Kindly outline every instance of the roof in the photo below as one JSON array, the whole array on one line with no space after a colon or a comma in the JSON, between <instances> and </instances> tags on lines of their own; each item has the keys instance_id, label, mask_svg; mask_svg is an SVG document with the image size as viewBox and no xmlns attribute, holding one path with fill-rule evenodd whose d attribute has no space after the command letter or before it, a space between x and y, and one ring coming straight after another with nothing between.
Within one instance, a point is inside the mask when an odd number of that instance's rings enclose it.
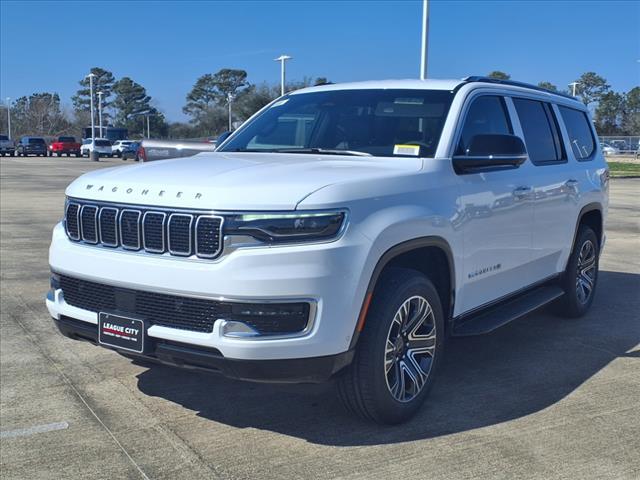
<instances>
[{"instance_id":1,"label":"roof","mask_svg":"<svg viewBox=\"0 0 640 480\"><path fill-rule=\"evenodd\" d=\"M399 79L395 80L377 80L357 82L333 84L327 84L303 89L292 92L293 94L301 92L307 93L314 91L343 90L370 89L411 89L416 90L420 89L431 90L446 90L451 91L464 82L462 79L429 79L425 80L413 79Z\"/></svg>"},{"instance_id":2,"label":"roof","mask_svg":"<svg viewBox=\"0 0 640 480\"><path fill-rule=\"evenodd\" d=\"M461 79L429 79L425 80L415 79L377 80L347 83L329 84L311 87L298 90L289 94L294 94L320 91L343 90L374 89L385 89L440 90L453 91L466 84L489 84L514 90L523 89L528 90L532 90L546 94L558 96L573 101L578 101L575 97L545 89L532 84L509 80L503 80L480 76L471 76Z\"/></svg>"}]
</instances>

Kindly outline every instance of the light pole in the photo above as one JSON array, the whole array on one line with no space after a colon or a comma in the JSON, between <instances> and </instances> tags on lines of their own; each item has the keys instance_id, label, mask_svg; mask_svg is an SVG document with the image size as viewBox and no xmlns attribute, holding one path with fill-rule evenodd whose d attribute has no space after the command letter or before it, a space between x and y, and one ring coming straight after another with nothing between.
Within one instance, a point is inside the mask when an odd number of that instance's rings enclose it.
<instances>
[{"instance_id":1,"label":"light pole","mask_svg":"<svg viewBox=\"0 0 640 480\"><path fill-rule=\"evenodd\" d=\"M229 92L227 96L228 106L228 131L230 132L232 129L232 103L234 99L235 98L233 94Z\"/></svg>"},{"instance_id":2,"label":"light pole","mask_svg":"<svg viewBox=\"0 0 640 480\"><path fill-rule=\"evenodd\" d=\"M428 29L429 23L428 19L429 15L429 4L428 0L423 0L423 19L422 30L421 53L420 80L425 80L427 77L427 70L428 48Z\"/></svg>"},{"instance_id":3,"label":"light pole","mask_svg":"<svg viewBox=\"0 0 640 480\"><path fill-rule=\"evenodd\" d=\"M100 138L104 138L103 136L103 132L102 111L102 98L103 94L102 90L97 92L98 97L98 101L99 121L99 134Z\"/></svg>"},{"instance_id":4,"label":"light pole","mask_svg":"<svg viewBox=\"0 0 640 480\"><path fill-rule=\"evenodd\" d=\"M284 54L279 57L273 60L275 61L279 61L281 64L281 95L284 95L285 91L285 62L288 60L292 59L293 57Z\"/></svg>"},{"instance_id":5,"label":"light pole","mask_svg":"<svg viewBox=\"0 0 640 480\"><path fill-rule=\"evenodd\" d=\"M94 109L94 105L93 84L93 80L96 76L96 75L92 73L91 73L84 78L89 78L90 82L90 100L91 122L91 135L92 141L95 136L95 130Z\"/></svg>"},{"instance_id":6,"label":"light pole","mask_svg":"<svg viewBox=\"0 0 640 480\"><path fill-rule=\"evenodd\" d=\"M8 138L11 139L11 118L10 107L11 109L10 101L10 97L6 97L7 109L8 132Z\"/></svg>"},{"instance_id":7,"label":"light pole","mask_svg":"<svg viewBox=\"0 0 640 480\"><path fill-rule=\"evenodd\" d=\"M579 82L573 82L568 85L572 87L572 96L576 97L576 88L578 84L579 86Z\"/></svg>"}]
</instances>

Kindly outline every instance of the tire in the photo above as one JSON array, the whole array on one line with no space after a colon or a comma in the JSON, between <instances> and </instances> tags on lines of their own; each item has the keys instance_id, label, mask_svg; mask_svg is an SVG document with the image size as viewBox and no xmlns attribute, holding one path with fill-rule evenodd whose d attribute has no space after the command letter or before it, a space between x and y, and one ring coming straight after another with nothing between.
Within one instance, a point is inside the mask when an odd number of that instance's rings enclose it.
<instances>
[{"instance_id":1,"label":"tire","mask_svg":"<svg viewBox=\"0 0 640 480\"><path fill-rule=\"evenodd\" d=\"M562 287L565 293L555 304L556 312L563 317L576 318L583 316L589 309L593 301L597 284L599 261L599 241L594 231L586 225L580 225L575 242L564 273L560 281Z\"/></svg>"},{"instance_id":2,"label":"tire","mask_svg":"<svg viewBox=\"0 0 640 480\"><path fill-rule=\"evenodd\" d=\"M367 314L365 326L359 338L353 363L337 378L339 396L348 410L364 418L383 424L395 424L403 422L414 416L425 400L431 387L444 353L444 318L439 296L431 281L419 272L409 269L391 268L380 278ZM416 311L423 321L405 331L406 323L402 319L409 320ZM411 348L411 335L414 336L415 347ZM423 352L416 352L416 348L421 348ZM404 305L409 308L403 311Z\"/></svg>"}]
</instances>

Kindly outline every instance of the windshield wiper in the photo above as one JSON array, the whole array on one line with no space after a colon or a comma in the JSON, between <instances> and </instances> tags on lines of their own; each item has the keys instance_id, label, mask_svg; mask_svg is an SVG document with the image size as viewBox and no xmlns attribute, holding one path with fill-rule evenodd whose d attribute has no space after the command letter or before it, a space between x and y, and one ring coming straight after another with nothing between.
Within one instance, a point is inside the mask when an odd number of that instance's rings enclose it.
<instances>
[{"instance_id":1,"label":"windshield wiper","mask_svg":"<svg viewBox=\"0 0 640 480\"><path fill-rule=\"evenodd\" d=\"M305 153L318 154L337 155L360 156L370 156L372 155L366 152L347 150L331 149L315 148L286 148L282 149L275 149L270 151L280 153Z\"/></svg>"}]
</instances>

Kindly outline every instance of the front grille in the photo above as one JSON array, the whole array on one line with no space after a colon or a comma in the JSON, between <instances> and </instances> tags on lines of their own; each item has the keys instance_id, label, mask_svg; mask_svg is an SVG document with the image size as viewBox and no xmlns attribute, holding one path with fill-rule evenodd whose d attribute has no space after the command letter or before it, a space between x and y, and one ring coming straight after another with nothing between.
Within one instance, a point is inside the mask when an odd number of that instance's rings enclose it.
<instances>
[{"instance_id":1,"label":"front grille","mask_svg":"<svg viewBox=\"0 0 640 480\"><path fill-rule=\"evenodd\" d=\"M220 319L232 320L244 323L263 335L280 335L301 332L306 328L309 317L309 304L304 302L296 303L272 303L268 304L225 302L144 291L112 286L61 275L58 280L66 303L78 308L98 313L106 312L128 316L144 320L150 325L157 325L197 332L211 333L215 320Z\"/></svg>"},{"instance_id":2,"label":"front grille","mask_svg":"<svg viewBox=\"0 0 640 480\"><path fill-rule=\"evenodd\" d=\"M72 200L67 203L65 214L65 228L68 236L72 241L136 251L143 250L150 253L159 254L168 254L187 257L195 255L202 258L211 259L217 257L222 251L222 217L206 214L166 211L145 207L122 207L110 204L103 205L90 202Z\"/></svg>"}]
</instances>

